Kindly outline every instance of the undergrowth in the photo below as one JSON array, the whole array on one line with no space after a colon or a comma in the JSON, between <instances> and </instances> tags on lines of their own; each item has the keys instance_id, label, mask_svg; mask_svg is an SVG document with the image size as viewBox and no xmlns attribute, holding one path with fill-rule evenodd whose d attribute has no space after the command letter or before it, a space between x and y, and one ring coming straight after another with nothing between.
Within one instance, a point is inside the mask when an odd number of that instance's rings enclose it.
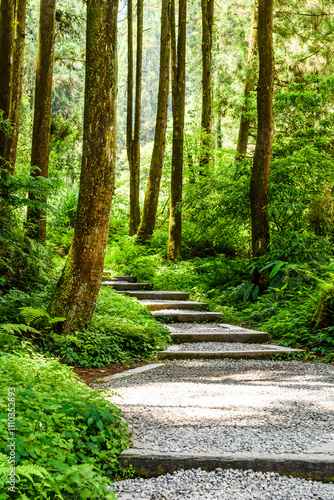
<instances>
[{"instance_id":1,"label":"undergrowth","mask_svg":"<svg viewBox=\"0 0 334 500\"><path fill-rule=\"evenodd\" d=\"M114 494L106 489L111 480L107 477L118 471L118 455L127 445L126 425L120 417L120 411L112 404L102 398L98 392L88 389L84 383L80 382L69 368L60 364L54 359L48 359L35 353L2 354L0 360L0 395L2 404L0 416L0 472L1 500L13 498L8 490L9 454L8 440L8 417L7 408L9 388L13 388L15 396L16 428L15 432L16 490L17 497L23 500L62 499L70 499L74 498L87 499L114 498Z\"/></svg>"}]
</instances>

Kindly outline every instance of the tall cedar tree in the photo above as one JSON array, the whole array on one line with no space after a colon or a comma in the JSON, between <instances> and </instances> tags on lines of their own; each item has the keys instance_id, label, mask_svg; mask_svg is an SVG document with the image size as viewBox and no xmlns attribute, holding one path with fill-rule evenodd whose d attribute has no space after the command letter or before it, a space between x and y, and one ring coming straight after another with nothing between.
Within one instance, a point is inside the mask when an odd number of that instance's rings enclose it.
<instances>
[{"instance_id":1,"label":"tall cedar tree","mask_svg":"<svg viewBox=\"0 0 334 500\"><path fill-rule=\"evenodd\" d=\"M17 149L19 126L21 106L24 58L25 38L26 10L26 0L17 0L16 4L15 19L15 39L13 51L13 64L11 82L11 95L9 117L12 129L11 134L6 136L4 155L5 160L8 162L8 169L12 175L15 170L15 166Z\"/></svg>"},{"instance_id":2,"label":"tall cedar tree","mask_svg":"<svg viewBox=\"0 0 334 500\"><path fill-rule=\"evenodd\" d=\"M83 150L78 204L72 243L66 263L49 308L49 312L54 316L63 316L67 319L61 328L65 334L76 327L83 328L89 323L94 312L102 278L102 274L107 241L115 176L117 71L117 26L118 0L88 0L87 8L86 69Z\"/></svg>"},{"instance_id":3,"label":"tall cedar tree","mask_svg":"<svg viewBox=\"0 0 334 500\"><path fill-rule=\"evenodd\" d=\"M128 47L127 60L128 67L127 76L127 104L126 127L126 147L129 166L130 172L130 176L132 171L132 153L133 131L133 13L132 0L128 0L127 5L127 43ZM130 188L130 200L131 198L131 186Z\"/></svg>"},{"instance_id":4,"label":"tall cedar tree","mask_svg":"<svg viewBox=\"0 0 334 500\"><path fill-rule=\"evenodd\" d=\"M53 64L54 60L56 0L41 0L40 6L39 35L36 76L33 133L32 139L31 162L32 170L31 175L33 179L39 176L48 178L51 113L52 96ZM27 235L31 238L43 241L46 239L46 214L45 210L34 203L28 208L27 215ZM36 201L46 203L46 195L30 192L28 196L30 201Z\"/></svg>"},{"instance_id":5,"label":"tall cedar tree","mask_svg":"<svg viewBox=\"0 0 334 500\"><path fill-rule=\"evenodd\" d=\"M202 14L202 106L201 127L202 131L201 146L200 170L203 174L209 163L211 139L211 126L212 104L212 51L214 8L214 0L201 0Z\"/></svg>"},{"instance_id":6,"label":"tall cedar tree","mask_svg":"<svg viewBox=\"0 0 334 500\"><path fill-rule=\"evenodd\" d=\"M133 139L131 139L131 150L130 173L130 225L129 232L130 236L136 235L140 221L140 206L139 199L140 177L140 131L141 109L142 66L143 42L143 0L137 0L137 44L136 67L136 80L135 101L134 128Z\"/></svg>"},{"instance_id":7,"label":"tall cedar tree","mask_svg":"<svg viewBox=\"0 0 334 500\"><path fill-rule=\"evenodd\" d=\"M254 258L261 256L267 252L269 240L268 192L273 138L273 106L274 74L275 68L274 61L273 38L273 0L259 0L258 33L259 68L259 76L257 92L257 104L258 126L257 138L252 170L250 195L251 201L252 243L252 250ZM260 282L260 277L255 274L255 279Z\"/></svg>"},{"instance_id":8,"label":"tall cedar tree","mask_svg":"<svg viewBox=\"0 0 334 500\"><path fill-rule=\"evenodd\" d=\"M164 156L166 137L168 107L169 85L170 44L170 0L162 0L161 27L160 60L159 88L158 93L157 113L154 142L149 174L146 190L142 216L138 233L137 241L144 243L153 234L155 223L158 201Z\"/></svg>"},{"instance_id":9,"label":"tall cedar tree","mask_svg":"<svg viewBox=\"0 0 334 500\"><path fill-rule=\"evenodd\" d=\"M257 51L257 42L258 20L258 0L254 0L254 7L250 38L248 51L248 55L245 86L244 93L244 103L241 112L236 155L236 162L241 160L247 155L247 150L250 126L249 105L249 101L250 93L254 88L256 80L255 73L255 58Z\"/></svg>"},{"instance_id":10,"label":"tall cedar tree","mask_svg":"<svg viewBox=\"0 0 334 500\"><path fill-rule=\"evenodd\" d=\"M183 165L184 118L185 116L185 71L186 49L186 14L187 0L179 0L178 27L178 38L176 46L175 13L175 0L172 0L171 5L171 67L172 89L173 123L172 160L171 185L170 213L169 224L169 233L167 253L168 260L174 262L180 259L181 255L182 221L181 205L182 199Z\"/></svg>"},{"instance_id":11,"label":"tall cedar tree","mask_svg":"<svg viewBox=\"0 0 334 500\"><path fill-rule=\"evenodd\" d=\"M11 86L12 60L14 37L14 0L1 0L0 5L0 108L3 112L3 119L8 121L10 108ZM0 125L0 166L6 170L8 170L6 165L3 161L5 146L6 134L3 128Z\"/></svg>"}]
</instances>

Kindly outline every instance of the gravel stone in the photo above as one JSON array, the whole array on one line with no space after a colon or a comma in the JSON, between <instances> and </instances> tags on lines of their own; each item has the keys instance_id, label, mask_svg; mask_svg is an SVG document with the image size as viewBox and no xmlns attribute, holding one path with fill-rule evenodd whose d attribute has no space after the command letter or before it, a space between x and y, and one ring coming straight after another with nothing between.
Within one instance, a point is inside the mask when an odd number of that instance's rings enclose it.
<instances>
[{"instance_id":1,"label":"gravel stone","mask_svg":"<svg viewBox=\"0 0 334 500\"><path fill-rule=\"evenodd\" d=\"M263 473L250 470L245 471L230 469L219 472L209 472L199 469L186 470L181 470L175 473L148 479L132 479L115 482L110 486L115 490L117 499L129 498L126 494L136 492L138 496L133 498L148 498L152 500L263 500L334 500L334 483L326 484L319 482L282 476L276 473Z\"/></svg>"},{"instance_id":2,"label":"gravel stone","mask_svg":"<svg viewBox=\"0 0 334 500\"><path fill-rule=\"evenodd\" d=\"M204 331L211 330L219 330L223 333L230 329L222 325L222 324L210 322L210 324L200 323L191 323L181 322L183 323L171 324L167 324L166 326L171 332L176 333L184 331L184 332L188 332L188 330ZM246 330L241 327L240 326L240 330L242 331ZM233 331L237 331L235 328Z\"/></svg>"},{"instance_id":3,"label":"gravel stone","mask_svg":"<svg viewBox=\"0 0 334 500\"><path fill-rule=\"evenodd\" d=\"M110 396L110 400L122 410L124 416L134 428L134 438L144 449L165 452L241 452L246 451L276 453L301 453L334 439L334 366L294 361L250 360L175 360L158 369L95 386L113 389L118 395Z\"/></svg>"},{"instance_id":4,"label":"gravel stone","mask_svg":"<svg viewBox=\"0 0 334 500\"><path fill-rule=\"evenodd\" d=\"M273 348L270 348L264 344L251 344L236 342L198 342L196 343L183 343L176 346L172 346L167 350L188 351L203 351L207 352L228 351L239 351L262 350L270 350Z\"/></svg>"}]
</instances>

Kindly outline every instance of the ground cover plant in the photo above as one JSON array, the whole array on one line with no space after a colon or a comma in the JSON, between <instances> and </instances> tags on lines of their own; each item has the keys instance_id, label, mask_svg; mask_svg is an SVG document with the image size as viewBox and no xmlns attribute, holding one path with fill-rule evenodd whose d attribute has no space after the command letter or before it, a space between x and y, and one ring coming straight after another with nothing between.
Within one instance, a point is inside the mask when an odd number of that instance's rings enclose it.
<instances>
[{"instance_id":1,"label":"ground cover plant","mask_svg":"<svg viewBox=\"0 0 334 500\"><path fill-rule=\"evenodd\" d=\"M1 400L0 425L0 471L1 499L14 498L7 489L9 468L8 459L9 454L7 437L8 413L7 415L8 388L13 386L15 397L16 429L15 454L17 479L16 486L17 498L28 499L55 499L78 498L86 499L115 498L105 487L111 482L108 477L117 471L117 457L127 444L126 424L122 420L118 409L104 400L98 392L89 390L85 384L78 380L70 369L60 364L56 359L46 358L35 353L26 346L25 352L1 354L0 371L0 396Z\"/></svg>"}]
</instances>

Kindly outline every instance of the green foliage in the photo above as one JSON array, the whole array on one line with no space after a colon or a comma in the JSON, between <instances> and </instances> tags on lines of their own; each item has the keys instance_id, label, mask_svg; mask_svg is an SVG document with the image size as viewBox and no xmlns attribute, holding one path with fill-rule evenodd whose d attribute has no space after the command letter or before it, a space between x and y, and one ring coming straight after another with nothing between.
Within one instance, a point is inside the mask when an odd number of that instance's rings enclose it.
<instances>
[{"instance_id":1,"label":"green foliage","mask_svg":"<svg viewBox=\"0 0 334 500\"><path fill-rule=\"evenodd\" d=\"M77 331L68 336L53 334L44 342L45 348L60 355L67 362L86 367L100 367L115 362L121 362L126 363L139 358L147 358L164 349L170 341L170 336L168 331L152 317L151 313L136 299L123 296L110 289L106 289L102 287L93 319L86 331Z\"/></svg>"},{"instance_id":2,"label":"green foliage","mask_svg":"<svg viewBox=\"0 0 334 500\"><path fill-rule=\"evenodd\" d=\"M89 390L83 383L78 381L70 369L60 364L54 359L46 359L39 355L5 354L1 356L0 371L0 396L2 401L7 401L8 387L15 387L16 421L16 460L18 479L16 486L19 498L52 499L86 499L115 498L106 488L109 482L107 475L114 473L117 469L117 457L127 444L126 427L117 408L106 400L101 398L98 392ZM7 413L0 413L0 458L0 481L3 487L7 480L6 473L8 451L7 442ZM3 499L11 498L8 494L4 493Z\"/></svg>"},{"instance_id":3,"label":"green foliage","mask_svg":"<svg viewBox=\"0 0 334 500\"><path fill-rule=\"evenodd\" d=\"M158 254L156 249L148 245L146 246L136 245L134 239L128 236L122 236L113 234L113 235L110 239L105 260L105 268L110 269L121 275L137 275L138 281L142 282L150 280L153 278L157 264L162 261L162 257Z\"/></svg>"}]
</instances>

